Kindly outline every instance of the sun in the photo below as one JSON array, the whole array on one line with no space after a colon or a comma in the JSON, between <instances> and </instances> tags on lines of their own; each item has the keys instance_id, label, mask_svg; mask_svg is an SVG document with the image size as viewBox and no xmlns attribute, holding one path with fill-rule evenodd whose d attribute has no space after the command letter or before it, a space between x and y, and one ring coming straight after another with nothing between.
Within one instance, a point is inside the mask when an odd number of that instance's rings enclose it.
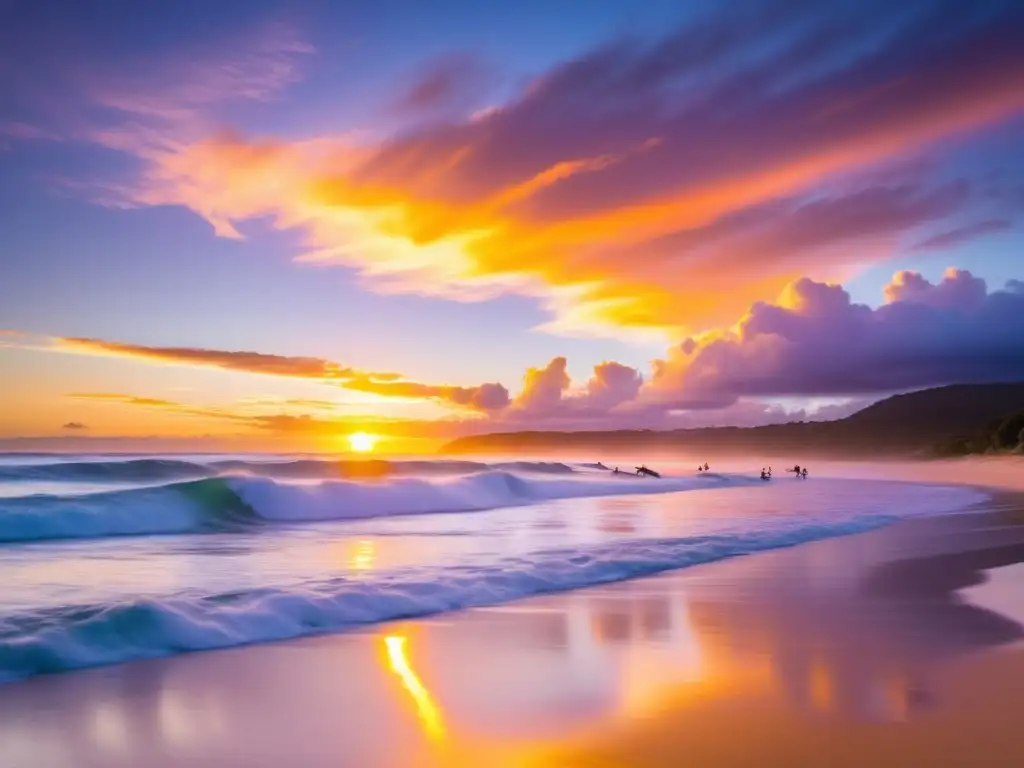
<instances>
[{"instance_id":1,"label":"sun","mask_svg":"<svg viewBox=\"0 0 1024 768\"><path fill-rule=\"evenodd\" d=\"M378 439L377 436L364 432L357 432L349 435L348 439L351 450L357 452L365 453L373 450Z\"/></svg>"}]
</instances>

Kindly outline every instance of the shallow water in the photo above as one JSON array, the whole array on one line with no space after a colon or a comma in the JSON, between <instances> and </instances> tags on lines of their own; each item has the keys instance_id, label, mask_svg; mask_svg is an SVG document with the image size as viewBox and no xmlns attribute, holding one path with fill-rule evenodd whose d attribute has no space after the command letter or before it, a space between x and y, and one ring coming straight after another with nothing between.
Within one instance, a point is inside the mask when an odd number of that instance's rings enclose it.
<instances>
[{"instance_id":1,"label":"shallow water","mask_svg":"<svg viewBox=\"0 0 1024 768\"><path fill-rule=\"evenodd\" d=\"M208 477L154 485L152 463L143 482L128 479L140 466L109 457L103 493L81 495L82 464L76 460L65 476L53 471L42 496L15 498L12 488L20 483L38 493L39 479L3 481L0 514L0 583L14 586L0 591L0 681L91 665L284 638L470 606L494 604L531 594L583 587L874 528L903 518L959 511L987 497L970 488L817 476L805 481L786 476L764 484L754 474L726 473L700 477L679 471L658 481L617 478L581 465L523 464L493 466L419 462L371 479L337 478L337 467L304 465L297 481L295 464L281 464L286 479L274 478L274 466L241 476L236 465L211 469L222 458L204 457L199 470L161 465L164 474Z\"/></svg>"}]
</instances>

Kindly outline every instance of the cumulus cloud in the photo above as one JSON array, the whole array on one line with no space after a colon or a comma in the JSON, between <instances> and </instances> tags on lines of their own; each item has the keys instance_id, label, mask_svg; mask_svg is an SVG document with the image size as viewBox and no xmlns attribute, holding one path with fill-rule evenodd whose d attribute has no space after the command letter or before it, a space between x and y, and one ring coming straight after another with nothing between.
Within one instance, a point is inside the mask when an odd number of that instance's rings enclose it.
<instances>
[{"instance_id":1,"label":"cumulus cloud","mask_svg":"<svg viewBox=\"0 0 1024 768\"><path fill-rule=\"evenodd\" d=\"M567 372L567 358L560 356L553 359L544 367L530 368L524 374L522 388L514 403L516 409L531 413L549 413L557 409L562 401L563 395L570 386L570 378Z\"/></svg>"},{"instance_id":2,"label":"cumulus cloud","mask_svg":"<svg viewBox=\"0 0 1024 768\"><path fill-rule=\"evenodd\" d=\"M1024 294L1014 290L988 291L984 281L963 270L951 269L936 284L913 272L899 272L885 289L887 302L878 308L853 303L843 287L802 279L789 286L777 303L756 303L733 330L693 340L677 347L658 365L646 395L659 402L683 406L745 397L847 395L882 393L955 383L1024 380L1024 323Z\"/></svg>"},{"instance_id":3,"label":"cumulus cloud","mask_svg":"<svg viewBox=\"0 0 1024 768\"><path fill-rule=\"evenodd\" d=\"M617 362L606 361L594 366L592 376L581 386L575 388L567 370L567 358L560 356L553 359L545 366L526 369L521 388L506 411L497 415L497 419L505 424L516 424L595 423L614 418L615 411L621 405L627 405L635 400L643 384L643 375L636 369Z\"/></svg>"},{"instance_id":4,"label":"cumulus cloud","mask_svg":"<svg viewBox=\"0 0 1024 768\"><path fill-rule=\"evenodd\" d=\"M643 384L643 375L634 368L615 362L606 361L594 367L594 376L587 382L586 399L592 407L611 409L623 403L630 402L636 398Z\"/></svg>"}]
</instances>

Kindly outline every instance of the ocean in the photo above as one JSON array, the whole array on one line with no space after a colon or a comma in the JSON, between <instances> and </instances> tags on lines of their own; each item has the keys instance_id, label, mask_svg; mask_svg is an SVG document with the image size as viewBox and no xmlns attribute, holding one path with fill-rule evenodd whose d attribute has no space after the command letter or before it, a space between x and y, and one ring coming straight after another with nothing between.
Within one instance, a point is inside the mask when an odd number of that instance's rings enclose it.
<instances>
[{"instance_id":1,"label":"ocean","mask_svg":"<svg viewBox=\"0 0 1024 768\"><path fill-rule=\"evenodd\" d=\"M617 581L814 540L872 530L904 518L960 512L989 498L985 492L965 486L816 474L803 481L781 472L769 483L748 471L695 472L693 468L668 464L661 480L613 474L592 464L561 461L383 460L361 461L281 456L215 456L7 455L0 461L0 683L84 667L304 636Z\"/></svg>"}]
</instances>

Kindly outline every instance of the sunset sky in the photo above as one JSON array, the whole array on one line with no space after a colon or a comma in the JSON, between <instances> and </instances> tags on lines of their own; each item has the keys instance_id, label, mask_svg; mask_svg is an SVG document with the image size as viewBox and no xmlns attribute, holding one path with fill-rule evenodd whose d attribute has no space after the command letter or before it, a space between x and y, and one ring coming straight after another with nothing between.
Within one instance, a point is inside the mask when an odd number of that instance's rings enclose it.
<instances>
[{"instance_id":1,"label":"sunset sky","mask_svg":"<svg viewBox=\"0 0 1024 768\"><path fill-rule=\"evenodd\" d=\"M96 2L5 0L0 12L0 450L38 447L218 450L344 450L353 430L382 435L382 451L430 450L453 436L485 431L747 424L841 416L892 392L957 382L1024 380L1024 2L979 0L684 2L520 1Z\"/></svg>"}]
</instances>

